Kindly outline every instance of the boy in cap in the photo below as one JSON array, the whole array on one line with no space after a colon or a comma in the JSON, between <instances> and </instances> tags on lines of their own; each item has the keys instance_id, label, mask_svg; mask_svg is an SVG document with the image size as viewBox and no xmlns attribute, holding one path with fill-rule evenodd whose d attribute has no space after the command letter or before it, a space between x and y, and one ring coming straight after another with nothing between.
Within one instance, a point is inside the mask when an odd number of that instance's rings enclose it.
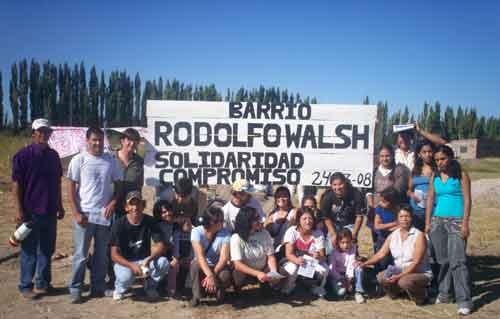
<instances>
[{"instance_id":1,"label":"boy in cap","mask_svg":"<svg viewBox=\"0 0 500 319\"><path fill-rule=\"evenodd\" d=\"M231 197L230 201L225 204L222 209L224 213L224 227L233 233L234 229L234 224L237 215L242 207L250 207L254 208L261 217L261 221L264 222L265 220L265 214L261 205L259 201L251 195L255 192L255 188L251 185L249 181L244 179L240 179L235 181L234 181L231 187Z\"/></svg>"},{"instance_id":2,"label":"boy in cap","mask_svg":"<svg viewBox=\"0 0 500 319\"><path fill-rule=\"evenodd\" d=\"M16 211L15 222L19 224L26 222L31 222L32 231L23 241L21 245L21 273L19 287L21 294L27 298L33 298L47 293L51 280L51 259L55 249L57 220L64 218L64 210L61 197L61 183L62 169L58 153L47 145L52 131L47 119L35 119L32 124L32 143L18 151L13 157L12 168L12 187L14 195ZM35 273L35 284L33 289L33 277Z\"/></svg>"},{"instance_id":3,"label":"boy in cap","mask_svg":"<svg viewBox=\"0 0 500 319\"><path fill-rule=\"evenodd\" d=\"M113 293L113 299L118 301L122 299L124 294L133 282L136 276L141 276L146 277L144 287L147 296L152 299L157 299L159 296L157 290L158 284L167 273L169 268L168 258L164 257L166 250L166 244L162 240L163 236L156 220L151 216L142 213L146 205L139 191L134 191L127 194L125 208L127 214L114 223L112 227L110 244L111 246L111 257L114 263L115 281L115 289ZM151 239L156 243L151 248Z\"/></svg>"}]
</instances>

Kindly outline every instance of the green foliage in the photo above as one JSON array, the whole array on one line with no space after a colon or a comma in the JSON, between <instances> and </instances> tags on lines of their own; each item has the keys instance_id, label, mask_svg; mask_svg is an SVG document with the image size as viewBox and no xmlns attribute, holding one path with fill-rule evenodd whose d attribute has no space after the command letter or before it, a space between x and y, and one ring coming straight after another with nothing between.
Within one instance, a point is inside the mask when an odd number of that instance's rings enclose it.
<instances>
[{"instance_id":1,"label":"green foliage","mask_svg":"<svg viewBox=\"0 0 500 319\"><path fill-rule=\"evenodd\" d=\"M9 87L12 118L12 125L13 128L16 133L19 127L19 112L18 89L18 80L17 65L15 62L11 67L11 78Z\"/></svg>"}]
</instances>

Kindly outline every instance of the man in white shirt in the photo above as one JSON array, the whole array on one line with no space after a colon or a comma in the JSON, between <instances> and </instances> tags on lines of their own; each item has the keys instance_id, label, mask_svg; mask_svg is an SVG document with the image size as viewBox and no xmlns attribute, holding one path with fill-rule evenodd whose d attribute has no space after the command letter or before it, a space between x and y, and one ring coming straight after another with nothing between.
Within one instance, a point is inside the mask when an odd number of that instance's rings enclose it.
<instances>
[{"instance_id":1,"label":"man in white shirt","mask_svg":"<svg viewBox=\"0 0 500 319\"><path fill-rule=\"evenodd\" d=\"M113 189L113 184L122 179L123 174L119 164L111 154L103 152L104 142L104 133L100 128L91 127L86 132L87 150L73 157L69 165L67 176L70 182L69 198L73 217L74 239L74 249L72 265L72 273L69 285L71 303L81 303L81 292L84 280L87 257L91 240L94 239L94 245L91 269L91 297L103 297L105 293L105 279L108 259L107 252L110 236L110 219L115 209L117 188Z\"/></svg>"},{"instance_id":2,"label":"man in white shirt","mask_svg":"<svg viewBox=\"0 0 500 319\"><path fill-rule=\"evenodd\" d=\"M227 203L226 203L222 209L224 213L224 227L233 233L234 229L234 224L236 217L240 210L240 208L245 207L245 206L254 208L261 217L262 222L266 221L265 220L265 214L263 210L262 206L259 201L252 196L252 193L255 192L255 188L247 180L243 179L238 180L234 181L231 187L231 200Z\"/></svg>"}]
</instances>

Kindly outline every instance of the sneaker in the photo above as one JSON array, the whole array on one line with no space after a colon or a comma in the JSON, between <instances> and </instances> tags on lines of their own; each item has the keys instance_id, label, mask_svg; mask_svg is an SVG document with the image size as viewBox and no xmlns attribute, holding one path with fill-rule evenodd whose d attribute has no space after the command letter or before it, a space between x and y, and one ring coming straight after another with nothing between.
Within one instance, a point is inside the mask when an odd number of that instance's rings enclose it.
<instances>
[{"instance_id":1,"label":"sneaker","mask_svg":"<svg viewBox=\"0 0 500 319\"><path fill-rule=\"evenodd\" d=\"M361 304L365 302L365 300L364 296L360 293L355 293L354 298L355 302L359 304Z\"/></svg>"},{"instance_id":2,"label":"sneaker","mask_svg":"<svg viewBox=\"0 0 500 319\"><path fill-rule=\"evenodd\" d=\"M457 314L459 315L466 316L470 314L471 314L471 309L466 307L462 307L458 309Z\"/></svg>"},{"instance_id":3,"label":"sneaker","mask_svg":"<svg viewBox=\"0 0 500 319\"><path fill-rule=\"evenodd\" d=\"M70 303L73 304L78 304L82 302L82 298L80 292L76 293L70 293Z\"/></svg>"},{"instance_id":4,"label":"sneaker","mask_svg":"<svg viewBox=\"0 0 500 319\"><path fill-rule=\"evenodd\" d=\"M34 292L34 291L30 289L25 289L27 290L23 290L19 293L21 293L22 297L28 300L34 300L34 299L38 298L39 295Z\"/></svg>"},{"instance_id":5,"label":"sneaker","mask_svg":"<svg viewBox=\"0 0 500 319\"><path fill-rule=\"evenodd\" d=\"M311 290L311 292L315 295L319 297L324 297L326 294L326 292L324 288L322 287L313 287Z\"/></svg>"},{"instance_id":6,"label":"sneaker","mask_svg":"<svg viewBox=\"0 0 500 319\"><path fill-rule=\"evenodd\" d=\"M114 290L112 296L114 301L119 301L123 300L124 296L121 292L120 294L117 290Z\"/></svg>"},{"instance_id":7,"label":"sneaker","mask_svg":"<svg viewBox=\"0 0 500 319\"><path fill-rule=\"evenodd\" d=\"M112 289L106 289L104 292L104 296L107 297L113 297L114 295L114 291L116 290Z\"/></svg>"},{"instance_id":8,"label":"sneaker","mask_svg":"<svg viewBox=\"0 0 500 319\"><path fill-rule=\"evenodd\" d=\"M33 293L37 295L37 296L41 296L49 294L48 293L48 289L46 288L36 288L36 286L33 290Z\"/></svg>"},{"instance_id":9,"label":"sneaker","mask_svg":"<svg viewBox=\"0 0 500 319\"><path fill-rule=\"evenodd\" d=\"M193 297L190 301L189 304L192 307L197 307L200 303L200 299L198 298Z\"/></svg>"}]
</instances>

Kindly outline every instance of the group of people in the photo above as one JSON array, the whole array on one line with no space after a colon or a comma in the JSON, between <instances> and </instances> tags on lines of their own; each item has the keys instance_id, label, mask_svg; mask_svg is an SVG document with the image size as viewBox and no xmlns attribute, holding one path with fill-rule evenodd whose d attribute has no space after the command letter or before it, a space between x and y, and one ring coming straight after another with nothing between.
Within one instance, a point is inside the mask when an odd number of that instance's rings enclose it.
<instances>
[{"instance_id":1,"label":"group of people","mask_svg":"<svg viewBox=\"0 0 500 319\"><path fill-rule=\"evenodd\" d=\"M231 199L226 203L215 201L200 213L192 181L183 177L165 192L159 192L151 215L144 213L146 203L141 194L144 177L143 160L136 152L141 136L131 127L121 134L119 150L112 153L104 152L104 131L92 126L86 133L87 149L72 158L68 168L70 209L72 213L74 250L71 276L68 284L71 303L80 303L86 269L90 268L90 298L109 296L120 301L139 276L144 283L144 291L149 298L157 299L161 292L175 298L182 295L187 284L191 289L191 305L196 306L205 295L214 295L218 301L224 300L226 289L232 286L236 292L249 283L258 283L268 291L286 295L292 294L297 286L305 287L318 297L324 297L330 291L338 297L352 295L357 303L365 302L366 292L375 286L393 298L404 293L418 305L428 302L433 286L437 292L436 303L447 303L456 300L459 314L466 315L472 311L471 286L465 251L468 236L471 205L469 177L453 156L453 152L440 137L423 131L416 125L416 131L424 138L413 151L408 133L398 133L396 152L391 145L383 145L379 150L372 190L354 188L344 174L338 172L331 175L330 186L318 201L314 195L306 195L295 208L289 188L281 185L274 190L274 209L265 213L260 203L252 194L255 189L247 180L235 180L231 186ZM48 146L51 130L48 120L38 119L32 122L32 143L14 155L12 176L16 207L16 223L29 222L32 231L21 244L21 275L19 289L25 298L37 298L51 291L51 257L55 250L57 220L64 217L61 187L62 167L57 153ZM374 255L366 259L360 258L357 247L358 238L364 219L372 234ZM93 254L89 256L89 248L93 240Z\"/></svg>"}]
</instances>

